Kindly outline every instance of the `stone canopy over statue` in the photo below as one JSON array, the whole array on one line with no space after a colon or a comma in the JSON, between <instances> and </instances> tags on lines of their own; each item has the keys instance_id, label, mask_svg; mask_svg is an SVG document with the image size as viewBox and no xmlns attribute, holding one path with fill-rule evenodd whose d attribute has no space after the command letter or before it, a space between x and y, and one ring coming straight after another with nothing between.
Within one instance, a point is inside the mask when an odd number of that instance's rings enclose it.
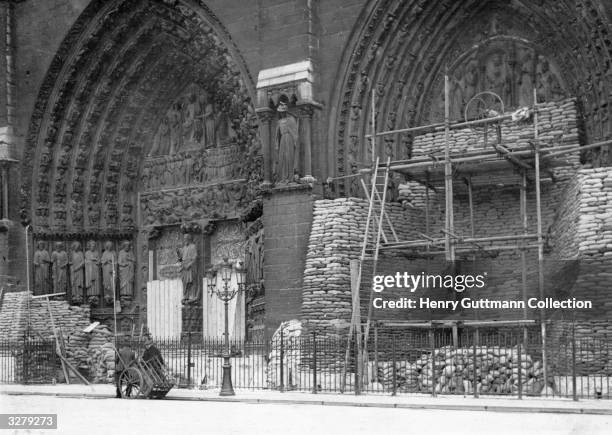
<instances>
[{"instance_id":1,"label":"stone canopy over statue","mask_svg":"<svg viewBox=\"0 0 612 435\"><path fill-rule=\"evenodd\" d=\"M216 148L230 142L236 135L233 129L228 115L215 100L214 95L194 84L188 87L171 105L160 120L158 129L154 137L152 147L149 153L150 157L174 155L185 150Z\"/></svg>"}]
</instances>

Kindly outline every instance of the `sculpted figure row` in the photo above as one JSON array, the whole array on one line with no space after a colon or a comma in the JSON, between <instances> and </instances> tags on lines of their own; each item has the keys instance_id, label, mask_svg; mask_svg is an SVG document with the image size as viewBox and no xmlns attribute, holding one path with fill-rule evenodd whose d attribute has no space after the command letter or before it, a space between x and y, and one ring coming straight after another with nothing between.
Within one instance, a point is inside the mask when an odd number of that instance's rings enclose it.
<instances>
[{"instance_id":1,"label":"sculpted figure row","mask_svg":"<svg viewBox=\"0 0 612 435\"><path fill-rule=\"evenodd\" d=\"M87 243L87 248L84 253L80 241L74 241L70 243L70 251L66 251L66 242L58 241L52 243L53 248L50 254L47 248L47 242L38 241L33 260L34 272L34 293L38 295L54 293L67 293L72 303L79 304L85 302L94 306L99 305L101 297L107 305L115 301L115 294L123 300L132 298L133 294L135 270L135 259L132 249L132 243L127 240L120 243L121 249L116 253L113 241L106 241L102 253L98 247L98 242L91 240Z\"/></svg>"}]
</instances>

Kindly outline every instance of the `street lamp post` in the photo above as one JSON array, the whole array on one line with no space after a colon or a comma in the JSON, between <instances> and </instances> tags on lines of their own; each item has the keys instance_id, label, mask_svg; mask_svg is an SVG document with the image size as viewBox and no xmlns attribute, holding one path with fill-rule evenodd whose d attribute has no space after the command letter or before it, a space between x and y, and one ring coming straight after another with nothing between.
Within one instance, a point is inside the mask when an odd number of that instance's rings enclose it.
<instances>
[{"instance_id":1,"label":"street lamp post","mask_svg":"<svg viewBox=\"0 0 612 435\"><path fill-rule=\"evenodd\" d=\"M231 396L235 395L232 383L231 374L230 349L229 338L229 320L228 307L229 303L239 292L244 290L245 283L244 282L245 271L243 269L231 264L226 257L222 263L215 269L208 272L208 281L209 291L215 294L224 304L224 329L223 374L222 387L220 392L220 396ZM231 281L233 271L236 272L237 285L233 288Z\"/></svg>"}]
</instances>

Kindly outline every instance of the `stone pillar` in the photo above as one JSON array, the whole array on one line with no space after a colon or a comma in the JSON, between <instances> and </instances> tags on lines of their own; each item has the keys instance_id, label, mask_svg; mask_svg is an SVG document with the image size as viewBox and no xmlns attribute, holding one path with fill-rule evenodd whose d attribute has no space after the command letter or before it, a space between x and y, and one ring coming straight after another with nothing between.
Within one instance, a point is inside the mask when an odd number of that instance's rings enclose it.
<instances>
[{"instance_id":1,"label":"stone pillar","mask_svg":"<svg viewBox=\"0 0 612 435\"><path fill-rule=\"evenodd\" d=\"M320 105L313 103L301 103L303 104L298 104L297 109L301 124L300 135L301 144L303 148L302 157L302 164L303 176L302 180L307 183L311 184L316 181L312 174L312 147L313 125L313 116L316 109L320 109Z\"/></svg>"},{"instance_id":2,"label":"stone pillar","mask_svg":"<svg viewBox=\"0 0 612 435\"><path fill-rule=\"evenodd\" d=\"M265 336L269 339L281 322L293 319L299 319L301 313L303 278L309 239L313 215L313 199L312 190L308 185L297 184L281 188L272 189L265 197L263 214L265 235L264 240L264 271L266 315L265 324Z\"/></svg>"},{"instance_id":3,"label":"stone pillar","mask_svg":"<svg viewBox=\"0 0 612 435\"><path fill-rule=\"evenodd\" d=\"M15 203L14 199L19 185L18 175L15 169L18 163L18 153L15 133L13 129L14 107L14 76L13 21L13 1L0 1L0 27L2 34L0 38L0 50L2 54L0 58L0 177L1 181L0 192L1 209L0 222L0 251L5 253L0 260L0 274L18 276L22 282L25 282L26 263L23 230L16 224L17 216L17 208L9 206Z\"/></svg>"},{"instance_id":4,"label":"stone pillar","mask_svg":"<svg viewBox=\"0 0 612 435\"><path fill-rule=\"evenodd\" d=\"M271 121L274 113L272 109L268 108L258 108L257 113L261 124L260 131L260 138L262 143L262 147L264 168L264 183L269 185L272 179L271 177L272 159L271 144L272 146L271 131Z\"/></svg>"}]
</instances>

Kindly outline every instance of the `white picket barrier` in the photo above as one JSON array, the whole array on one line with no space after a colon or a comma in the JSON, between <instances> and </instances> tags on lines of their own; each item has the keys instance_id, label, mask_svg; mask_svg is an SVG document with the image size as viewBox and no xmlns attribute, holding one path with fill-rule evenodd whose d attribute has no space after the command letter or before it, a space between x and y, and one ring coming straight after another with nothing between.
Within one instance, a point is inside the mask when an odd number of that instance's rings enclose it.
<instances>
[{"instance_id":1,"label":"white picket barrier","mask_svg":"<svg viewBox=\"0 0 612 435\"><path fill-rule=\"evenodd\" d=\"M183 288L181 280L156 280L147 282L147 327L153 338L180 338L182 330L182 309L181 302L183 295Z\"/></svg>"}]
</instances>

